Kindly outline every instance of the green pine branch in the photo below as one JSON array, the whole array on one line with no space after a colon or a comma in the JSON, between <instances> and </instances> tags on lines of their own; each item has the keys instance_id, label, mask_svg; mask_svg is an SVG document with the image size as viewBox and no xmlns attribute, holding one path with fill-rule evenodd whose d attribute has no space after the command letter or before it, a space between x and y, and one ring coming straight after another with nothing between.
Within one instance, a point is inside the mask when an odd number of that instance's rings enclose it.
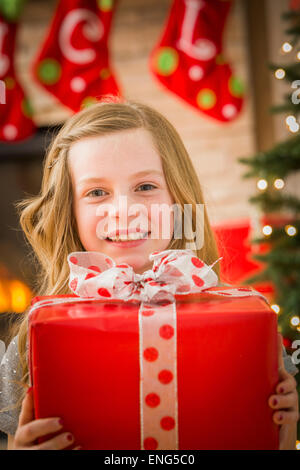
<instances>
[{"instance_id":1,"label":"green pine branch","mask_svg":"<svg viewBox=\"0 0 300 470\"><path fill-rule=\"evenodd\" d=\"M288 113L296 115L300 114L300 102L299 104L295 104L291 102L290 95L284 104L276 105L274 105L270 107L270 112L274 114L277 113Z\"/></svg>"},{"instance_id":2,"label":"green pine branch","mask_svg":"<svg viewBox=\"0 0 300 470\"><path fill-rule=\"evenodd\" d=\"M293 211L297 215L300 211L300 199L292 195L280 193L274 194L270 194L270 192L265 192L249 198L250 203L259 205L263 212L267 212L272 213L282 211L286 209Z\"/></svg>"},{"instance_id":3,"label":"green pine branch","mask_svg":"<svg viewBox=\"0 0 300 470\"><path fill-rule=\"evenodd\" d=\"M300 10L288 10L290 11L283 12L281 16L282 19L285 20L299 20L300 23Z\"/></svg>"},{"instance_id":4,"label":"green pine branch","mask_svg":"<svg viewBox=\"0 0 300 470\"><path fill-rule=\"evenodd\" d=\"M263 254L252 256L257 260L262 262L266 262L279 269L284 269L286 273L286 267L289 266L291 271L294 269L300 269L300 253L294 253L286 252L285 250L281 250L276 253L273 249L267 254Z\"/></svg>"},{"instance_id":5,"label":"green pine branch","mask_svg":"<svg viewBox=\"0 0 300 470\"><path fill-rule=\"evenodd\" d=\"M273 250L289 247L287 248L294 249L297 247L300 249L300 220L293 219L292 225L296 228L296 235L290 236L286 233L285 228L286 224L282 224L281 226L272 226L272 231L271 235L258 237L251 239L251 244L260 244L273 246Z\"/></svg>"},{"instance_id":6,"label":"green pine branch","mask_svg":"<svg viewBox=\"0 0 300 470\"><path fill-rule=\"evenodd\" d=\"M255 177L263 177L267 179L272 177L276 178L280 177L283 178L290 173L300 169L300 135L295 135L297 136L288 139L276 145L271 149L267 151L259 153L251 157L244 157L237 159L240 163L248 165L253 169L243 175L244 178Z\"/></svg>"}]
</instances>

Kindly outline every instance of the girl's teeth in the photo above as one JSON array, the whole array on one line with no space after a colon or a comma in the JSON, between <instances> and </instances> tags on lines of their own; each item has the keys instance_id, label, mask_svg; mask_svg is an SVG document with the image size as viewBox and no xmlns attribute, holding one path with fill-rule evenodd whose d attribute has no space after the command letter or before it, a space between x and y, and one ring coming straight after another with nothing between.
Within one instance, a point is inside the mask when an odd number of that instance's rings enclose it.
<instances>
[{"instance_id":1,"label":"girl's teeth","mask_svg":"<svg viewBox=\"0 0 300 470\"><path fill-rule=\"evenodd\" d=\"M115 242L124 241L131 241L140 239L144 238L149 234L144 234L142 235L138 233L134 234L132 234L128 236L124 235L119 235L121 236L111 239L109 239Z\"/></svg>"}]
</instances>

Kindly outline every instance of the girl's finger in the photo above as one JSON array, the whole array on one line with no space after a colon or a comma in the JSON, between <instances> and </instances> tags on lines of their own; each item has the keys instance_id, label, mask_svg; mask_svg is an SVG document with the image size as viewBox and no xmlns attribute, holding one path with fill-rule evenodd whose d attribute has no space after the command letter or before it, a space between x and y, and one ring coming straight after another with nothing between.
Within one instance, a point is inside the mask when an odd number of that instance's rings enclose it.
<instances>
[{"instance_id":1,"label":"girl's finger","mask_svg":"<svg viewBox=\"0 0 300 470\"><path fill-rule=\"evenodd\" d=\"M298 422L299 416L298 411L294 410L290 411L283 411L282 410L275 412L273 415L273 420L276 424L281 425L290 424L294 424Z\"/></svg>"},{"instance_id":2,"label":"girl's finger","mask_svg":"<svg viewBox=\"0 0 300 470\"><path fill-rule=\"evenodd\" d=\"M29 388L22 402L21 411L19 417L19 419L18 426L22 426L28 423L34 419L34 406L32 392L32 388Z\"/></svg>"},{"instance_id":3,"label":"girl's finger","mask_svg":"<svg viewBox=\"0 0 300 470\"><path fill-rule=\"evenodd\" d=\"M29 423L20 427L18 432L17 439L18 443L23 446L29 445L35 442L37 438L59 431L63 427L62 422L60 422L60 418L44 418L42 419L38 419L34 420Z\"/></svg>"},{"instance_id":4,"label":"girl's finger","mask_svg":"<svg viewBox=\"0 0 300 470\"><path fill-rule=\"evenodd\" d=\"M279 382L277 386L276 387L276 393L280 394L284 394L289 393L295 390L296 390L297 384L296 380L294 378L291 374L288 374L288 375L283 381Z\"/></svg>"},{"instance_id":5,"label":"girl's finger","mask_svg":"<svg viewBox=\"0 0 300 470\"><path fill-rule=\"evenodd\" d=\"M297 409L297 395L296 390L292 392L284 395L272 395L269 399L269 406L274 409L279 409L290 408Z\"/></svg>"},{"instance_id":6,"label":"girl's finger","mask_svg":"<svg viewBox=\"0 0 300 470\"><path fill-rule=\"evenodd\" d=\"M74 436L67 432L62 434L61 434L54 437L54 438L50 439L39 445L35 446L36 450L60 450L64 449L74 443Z\"/></svg>"}]
</instances>

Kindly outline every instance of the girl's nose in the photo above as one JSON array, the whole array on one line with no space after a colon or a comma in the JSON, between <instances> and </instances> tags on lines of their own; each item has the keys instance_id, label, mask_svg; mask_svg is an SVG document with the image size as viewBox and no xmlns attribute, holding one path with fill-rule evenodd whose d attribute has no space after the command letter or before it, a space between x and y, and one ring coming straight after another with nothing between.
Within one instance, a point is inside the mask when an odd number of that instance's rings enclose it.
<instances>
[{"instance_id":1,"label":"girl's nose","mask_svg":"<svg viewBox=\"0 0 300 470\"><path fill-rule=\"evenodd\" d=\"M112 198L111 202L111 206L109 212L109 217L115 217L123 221L132 220L138 218L141 223L146 222L148 219L149 214L148 213L148 207L144 203L138 202L133 198L127 195L120 195L120 196Z\"/></svg>"},{"instance_id":2,"label":"girl's nose","mask_svg":"<svg viewBox=\"0 0 300 470\"><path fill-rule=\"evenodd\" d=\"M115 217L122 218L126 217L127 220L128 210L128 196L126 195L118 195L114 197L110 200L109 206L110 204L109 213L109 217Z\"/></svg>"}]
</instances>

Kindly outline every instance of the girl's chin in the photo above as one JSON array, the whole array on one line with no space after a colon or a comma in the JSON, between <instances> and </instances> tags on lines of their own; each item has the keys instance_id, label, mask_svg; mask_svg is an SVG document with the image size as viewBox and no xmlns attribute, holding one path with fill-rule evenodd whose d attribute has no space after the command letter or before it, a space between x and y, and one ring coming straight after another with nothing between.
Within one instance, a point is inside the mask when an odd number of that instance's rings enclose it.
<instances>
[{"instance_id":1,"label":"girl's chin","mask_svg":"<svg viewBox=\"0 0 300 470\"><path fill-rule=\"evenodd\" d=\"M136 274L141 274L147 270L152 269L153 265L153 261L150 261L149 258L150 254L155 251L162 251L168 248L161 246L158 247L153 244L151 244L155 246L149 246L148 241L140 247L133 248L130 254L131 249L126 249L118 247L109 246L109 251L107 248L107 242L105 242L105 246L103 246L103 249L93 249L89 251L98 251L106 254L112 258L117 264L125 263L131 266Z\"/></svg>"},{"instance_id":2,"label":"girl's chin","mask_svg":"<svg viewBox=\"0 0 300 470\"><path fill-rule=\"evenodd\" d=\"M141 255L137 254L133 255L127 254L126 256L125 254L120 256L112 258L116 261L117 264L127 263L125 264L131 265L136 274L141 274L145 271L152 268L152 263L149 259L145 254Z\"/></svg>"}]
</instances>

